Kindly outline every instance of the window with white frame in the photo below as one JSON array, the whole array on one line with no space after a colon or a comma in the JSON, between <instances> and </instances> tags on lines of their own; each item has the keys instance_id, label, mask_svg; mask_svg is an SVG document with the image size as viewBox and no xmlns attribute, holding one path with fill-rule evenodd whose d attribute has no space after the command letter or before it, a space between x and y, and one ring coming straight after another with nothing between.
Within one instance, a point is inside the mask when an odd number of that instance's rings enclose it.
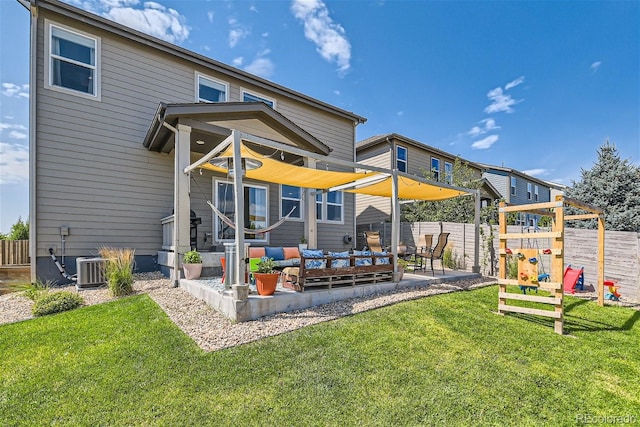
<instances>
[{"instance_id":1,"label":"window with white frame","mask_svg":"<svg viewBox=\"0 0 640 427\"><path fill-rule=\"evenodd\" d=\"M263 229L267 227L269 223L268 214L268 188L266 187L249 184L244 184L244 211L245 223L241 227L252 229ZM235 216L234 188L234 184L228 182L215 180L214 191L215 191L214 198L217 208L233 221ZM214 230L217 241L230 241L235 239L235 230L231 227L223 222L218 216L214 215ZM258 234L245 234L245 240L252 242L267 242L267 236L265 232Z\"/></svg>"},{"instance_id":2,"label":"window with white frame","mask_svg":"<svg viewBox=\"0 0 640 427\"><path fill-rule=\"evenodd\" d=\"M453 164L449 162L445 162L445 166L444 170L445 176L444 174L445 183L449 184L453 184Z\"/></svg>"},{"instance_id":3,"label":"window with white frame","mask_svg":"<svg viewBox=\"0 0 640 427\"><path fill-rule=\"evenodd\" d=\"M303 191L300 187L285 185L281 185L281 199L280 216L281 218L285 216L291 211L290 219L302 219L303 217L302 211L303 207L302 199ZM295 207L295 210L291 210Z\"/></svg>"},{"instance_id":4,"label":"window with white frame","mask_svg":"<svg viewBox=\"0 0 640 427\"><path fill-rule=\"evenodd\" d=\"M516 186L517 182L516 181L516 177L511 177L510 180L510 192L511 196L516 196Z\"/></svg>"},{"instance_id":5,"label":"window with white frame","mask_svg":"<svg viewBox=\"0 0 640 427\"><path fill-rule=\"evenodd\" d=\"M531 183L527 183L527 198L528 200L532 200L533 194L532 188L532 184Z\"/></svg>"},{"instance_id":6,"label":"window with white frame","mask_svg":"<svg viewBox=\"0 0 640 427\"><path fill-rule=\"evenodd\" d=\"M538 202L539 200L539 189L538 185L535 185L534 188L534 198L535 202Z\"/></svg>"},{"instance_id":7,"label":"window with white frame","mask_svg":"<svg viewBox=\"0 0 640 427\"><path fill-rule=\"evenodd\" d=\"M408 163L407 152L407 148L400 146L396 146L396 165L397 169L401 172L407 172L408 168L407 167Z\"/></svg>"},{"instance_id":8,"label":"window with white frame","mask_svg":"<svg viewBox=\"0 0 640 427\"><path fill-rule=\"evenodd\" d=\"M272 108L276 109L276 104L275 100L253 93L243 90L242 93L242 102L262 102L268 105Z\"/></svg>"},{"instance_id":9,"label":"window with white frame","mask_svg":"<svg viewBox=\"0 0 640 427\"><path fill-rule=\"evenodd\" d=\"M431 160L431 172L433 180L440 182L440 160L436 158L432 157Z\"/></svg>"},{"instance_id":10,"label":"window with white frame","mask_svg":"<svg viewBox=\"0 0 640 427\"><path fill-rule=\"evenodd\" d=\"M316 213L318 221L329 222L343 222L343 194L339 191L333 191L328 193L318 192L316 194Z\"/></svg>"},{"instance_id":11,"label":"window with white frame","mask_svg":"<svg viewBox=\"0 0 640 427\"><path fill-rule=\"evenodd\" d=\"M220 102L227 102L228 87L227 83L210 78L200 74L196 74L197 77L196 82L197 88L196 98L198 102L209 102L213 103Z\"/></svg>"},{"instance_id":12,"label":"window with white frame","mask_svg":"<svg viewBox=\"0 0 640 427\"><path fill-rule=\"evenodd\" d=\"M81 34L49 23L49 39L48 86L52 88L60 88L95 98L99 98L99 75L100 39Z\"/></svg>"}]
</instances>

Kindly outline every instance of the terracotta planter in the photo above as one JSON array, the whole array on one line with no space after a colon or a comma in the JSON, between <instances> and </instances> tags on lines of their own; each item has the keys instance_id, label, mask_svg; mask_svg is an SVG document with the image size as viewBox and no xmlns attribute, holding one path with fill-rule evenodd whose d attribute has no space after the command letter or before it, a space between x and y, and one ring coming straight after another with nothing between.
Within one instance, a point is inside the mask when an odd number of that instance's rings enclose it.
<instances>
[{"instance_id":1,"label":"terracotta planter","mask_svg":"<svg viewBox=\"0 0 640 427\"><path fill-rule=\"evenodd\" d=\"M191 280L200 278L203 264L202 263L196 264L183 263L182 265L184 273L185 279L187 279Z\"/></svg>"},{"instance_id":2,"label":"terracotta planter","mask_svg":"<svg viewBox=\"0 0 640 427\"><path fill-rule=\"evenodd\" d=\"M253 273L256 280L256 284L257 290L259 295L265 296L274 295L275 291L280 274L278 273Z\"/></svg>"}]
</instances>

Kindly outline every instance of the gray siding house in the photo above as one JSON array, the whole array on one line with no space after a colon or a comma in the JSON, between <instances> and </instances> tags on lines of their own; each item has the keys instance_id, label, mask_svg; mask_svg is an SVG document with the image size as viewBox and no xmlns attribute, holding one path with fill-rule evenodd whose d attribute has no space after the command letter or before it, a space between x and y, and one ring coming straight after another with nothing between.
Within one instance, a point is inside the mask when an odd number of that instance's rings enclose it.
<instances>
[{"instance_id":1,"label":"gray siding house","mask_svg":"<svg viewBox=\"0 0 640 427\"><path fill-rule=\"evenodd\" d=\"M484 168L483 177L490 182L499 192L502 198L507 204L518 205L552 201L552 188L555 196L558 186L536 178L514 169L505 167L489 165L481 165ZM516 225L529 226L537 226L539 215L527 213L528 214L519 214L516 220Z\"/></svg>"},{"instance_id":2,"label":"gray siding house","mask_svg":"<svg viewBox=\"0 0 640 427\"><path fill-rule=\"evenodd\" d=\"M74 273L76 257L96 256L99 246L134 248L138 271L159 270L158 255L163 249L163 219L186 207L177 204L188 190L187 205L201 222L194 237L198 250L220 251L223 243L234 240L206 203L209 199L223 211L226 193L233 184L226 175L208 171L193 174L184 189L177 188L176 135L166 129L176 129L188 143L187 156L192 163L212 149L233 129L349 162L355 162L355 127L366 119L290 89L55 0L20 1L31 13L30 118L30 199L32 278L55 279L60 277L48 251L64 258L70 274ZM253 245L296 245L304 234L314 246L328 250L349 249L342 236L355 233L355 195L341 192L318 194L284 185L244 181L247 216L262 227L276 222L294 205L300 207L284 225L249 242ZM285 161L305 163L305 158L289 158ZM178 254L191 246L182 242Z\"/></svg>"},{"instance_id":3,"label":"gray siding house","mask_svg":"<svg viewBox=\"0 0 640 427\"><path fill-rule=\"evenodd\" d=\"M425 177L431 174L430 179L447 184L453 184L453 169L457 156L443 151L402 135L392 133L388 134L377 135L358 142L356 146L356 157L359 164L391 169L397 168L401 172L405 172L411 175ZM356 216L358 225L381 222L390 220L391 210L391 202L388 198L366 195L358 195L356 199ZM487 181L481 189L481 204L485 206L501 196ZM482 178L482 166L464 159L459 159L471 169L478 179Z\"/></svg>"}]
</instances>

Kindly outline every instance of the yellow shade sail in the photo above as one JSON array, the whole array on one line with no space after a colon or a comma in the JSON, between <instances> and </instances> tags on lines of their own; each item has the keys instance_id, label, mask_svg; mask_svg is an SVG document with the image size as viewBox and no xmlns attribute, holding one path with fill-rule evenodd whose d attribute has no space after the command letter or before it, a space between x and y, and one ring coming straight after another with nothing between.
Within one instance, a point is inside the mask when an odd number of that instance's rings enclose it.
<instances>
[{"instance_id":1,"label":"yellow shade sail","mask_svg":"<svg viewBox=\"0 0 640 427\"><path fill-rule=\"evenodd\" d=\"M469 193L468 192L441 186L436 183L429 184L403 176L398 176L398 198L406 200L426 200L433 201L449 199ZM365 187L346 190L345 191L353 193L371 195L392 198L392 180L390 177L382 181Z\"/></svg>"}]
</instances>

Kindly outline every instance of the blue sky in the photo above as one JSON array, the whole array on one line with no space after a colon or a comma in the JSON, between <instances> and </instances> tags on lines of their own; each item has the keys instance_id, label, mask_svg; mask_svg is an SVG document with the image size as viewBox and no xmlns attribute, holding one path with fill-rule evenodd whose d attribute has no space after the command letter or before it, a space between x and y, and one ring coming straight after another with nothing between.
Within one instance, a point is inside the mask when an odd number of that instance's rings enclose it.
<instances>
[{"instance_id":1,"label":"blue sky","mask_svg":"<svg viewBox=\"0 0 640 427\"><path fill-rule=\"evenodd\" d=\"M608 139L615 143L623 157L640 164L640 2L636 1L318 1L206 1L68 0L72 4L250 72L367 118L368 122L357 127L357 140L392 131L476 162L507 166L546 180L567 184L580 179L580 168L589 169L597 159L596 150ZM0 169L1 231L6 233L19 216L28 217L28 89L29 14L16 0L0 0Z\"/></svg>"}]
</instances>

